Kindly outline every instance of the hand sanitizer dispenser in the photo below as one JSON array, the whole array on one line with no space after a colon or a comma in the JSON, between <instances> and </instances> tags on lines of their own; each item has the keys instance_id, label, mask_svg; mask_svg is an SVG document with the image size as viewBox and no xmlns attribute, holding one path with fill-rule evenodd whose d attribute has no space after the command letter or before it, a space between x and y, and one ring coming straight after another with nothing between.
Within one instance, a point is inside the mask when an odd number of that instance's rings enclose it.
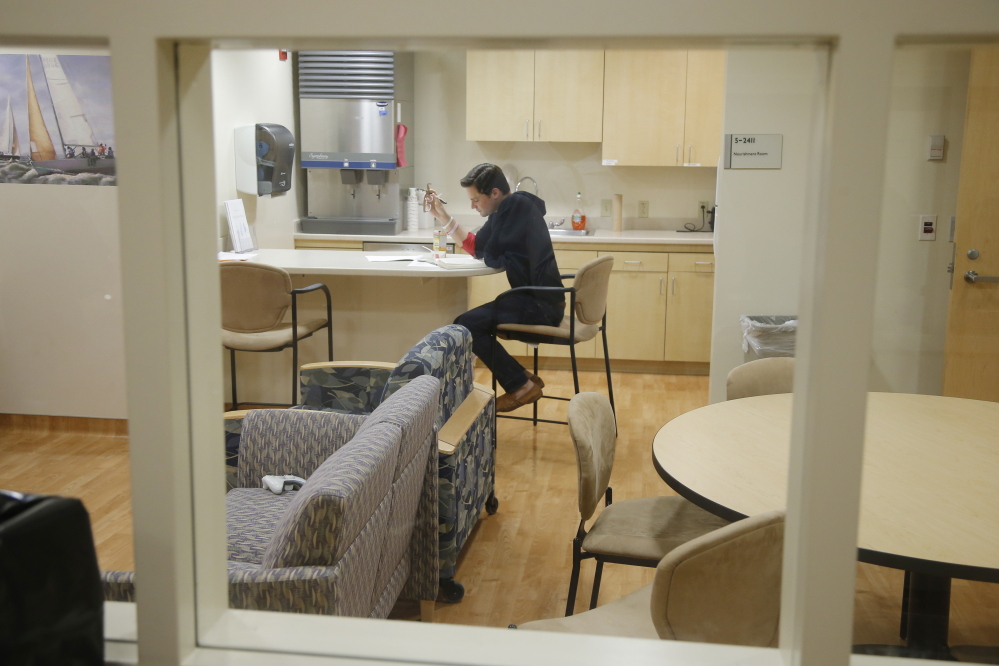
<instances>
[{"instance_id":1,"label":"hand sanitizer dispenser","mask_svg":"<svg viewBox=\"0 0 999 666\"><path fill-rule=\"evenodd\" d=\"M295 152L295 144L294 137L288 129L281 125L269 123L235 127L234 138L236 173L236 187L238 191L259 196L287 191L291 188L291 176Z\"/></svg>"}]
</instances>

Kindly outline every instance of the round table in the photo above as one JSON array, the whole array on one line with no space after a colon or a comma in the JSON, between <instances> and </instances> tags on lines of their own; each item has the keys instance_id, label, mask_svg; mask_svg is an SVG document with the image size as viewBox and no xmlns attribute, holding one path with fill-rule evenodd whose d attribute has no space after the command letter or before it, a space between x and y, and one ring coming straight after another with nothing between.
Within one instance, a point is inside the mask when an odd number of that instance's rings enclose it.
<instances>
[{"instance_id":1,"label":"round table","mask_svg":"<svg viewBox=\"0 0 999 666\"><path fill-rule=\"evenodd\" d=\"M905 570L911 574L908 594L908 639L923 644L945 644L951 577L999 583L999 403L928 395L871 393L868 399L857 557L864 562ZM681 496L730 521L761 512L786 508L792 394L776 394L717 403L678 416L660 429L653 442L653 461L662 478Z\"/></svg>"}]
</instances>

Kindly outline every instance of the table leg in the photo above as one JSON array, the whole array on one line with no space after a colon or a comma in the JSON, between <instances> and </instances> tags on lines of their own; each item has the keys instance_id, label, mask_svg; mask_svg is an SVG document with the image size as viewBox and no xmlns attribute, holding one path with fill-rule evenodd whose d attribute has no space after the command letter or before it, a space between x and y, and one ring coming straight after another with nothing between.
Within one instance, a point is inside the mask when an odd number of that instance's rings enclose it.
<instances>
[{"instance_id":1,"label":"table leg","mask_svg":"<svg viewBox=\"0 0 999 666\"><path fill-rule=\"evenodd\" d=\"M943 654L948 654L948 632L951 584L951 578L915 572L909 572L908 605L906 611L906 629L907 647L922 651L934 652L939 651Z\"/></svg>"}]
</instances>

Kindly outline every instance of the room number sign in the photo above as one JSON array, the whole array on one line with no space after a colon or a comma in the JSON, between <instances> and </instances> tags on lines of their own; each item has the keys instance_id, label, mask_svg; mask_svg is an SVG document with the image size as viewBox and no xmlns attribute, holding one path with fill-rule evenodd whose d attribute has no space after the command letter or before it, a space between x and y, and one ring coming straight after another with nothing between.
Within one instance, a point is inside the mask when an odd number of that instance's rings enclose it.
<instances>
[{"instance_id":1,"label":"room number sign","mask_svg":"<svg viewBox=\"0 0 999 666\"><path fill-rule=\"evenodd\" d=\"M780 169L782 165L782 148L783 134L725 134L724 164L725 169Z\"/></svg>"}]
</instances>

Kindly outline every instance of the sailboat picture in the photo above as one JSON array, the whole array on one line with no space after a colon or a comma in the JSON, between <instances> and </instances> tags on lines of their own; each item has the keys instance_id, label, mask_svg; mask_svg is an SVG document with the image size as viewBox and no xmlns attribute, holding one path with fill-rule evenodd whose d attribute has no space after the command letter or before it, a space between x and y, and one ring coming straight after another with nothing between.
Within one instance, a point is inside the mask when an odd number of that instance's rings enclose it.
<instances>
[{"instance_id":1,"label":"sailboat picture","mask_svg":"<svg viewBox=\"0 0 999 666\"><path fill-rule=\"evenodd\" d=\"M109 56L27 54L23 55L0 55L0 183L20 183L114 185L116 170Z\"/></svg>"}]
</instances>

